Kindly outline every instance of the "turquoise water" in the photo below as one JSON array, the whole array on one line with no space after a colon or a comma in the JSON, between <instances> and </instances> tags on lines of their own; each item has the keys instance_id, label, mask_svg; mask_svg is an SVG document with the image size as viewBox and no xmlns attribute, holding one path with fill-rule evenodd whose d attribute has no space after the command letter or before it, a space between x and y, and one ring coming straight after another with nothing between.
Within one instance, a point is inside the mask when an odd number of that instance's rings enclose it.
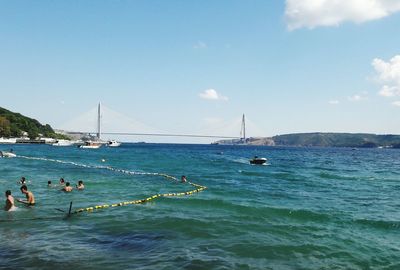
<instances>
[{"instance_id":1,"label":"turquoise water","mask_svg":"<svg viewBox=\"0 0 400 270\"><path fill-rule=\"evenodd\" d=\"M190 181L209 187L206 191L183 197L161 198L145 204L133 205L76 214L67 219L56 208L68 211L69 203L73 201L73 209L139 199L158 193L181 192L193 189L190 185L167 180L161 176L131 175L94 167L87 168L65 163L21 158L0 159L0 191L11 190L16 198L22 197L17 182L22 175L28 179L28 186L36 196L37 205L32 208L20 207L16 212L0 212L0 268L19 269L285 269L400 269L400 151L388 149L341 149L254 147L202 145L126 144L119 148L91 150L34 145L13 145L13 149L19 155L59 160L94 166L108 166L135 172L166 173L179 178L184 173ZM47 187L47 180L57 182L61 176L75 185L80 179L85 181L86 190L67 193ZM255 155L270 158L267 166L248 165L248 159ZM1 150L10 147L2 145Z\"/></svg>"}]
</instances>

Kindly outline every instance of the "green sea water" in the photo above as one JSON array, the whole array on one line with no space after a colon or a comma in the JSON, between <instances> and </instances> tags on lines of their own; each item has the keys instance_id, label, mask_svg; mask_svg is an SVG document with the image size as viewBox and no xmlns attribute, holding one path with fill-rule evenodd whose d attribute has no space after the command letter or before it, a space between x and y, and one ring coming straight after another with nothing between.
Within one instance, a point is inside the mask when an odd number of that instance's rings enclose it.
<instances>
[{"instance_id":1,"label":"green sea water","mask_svg":"<svg viewBox=\"0 0 400 270\"><path fill-rule=\"evenodd\" d=\"M35 194L37 205L31 208L18 205L18 210L13 212L0 211L0 269L400 269L400 151L392 149L290 148L204 145L125 144L118 148L103 148L96 150L86 150L73 147L55 147L44 145L26 145L0 146L1 150L12 148L17 155L31 158L0 159L0 192L10 189L16 198L22 198L17 181L24 175L28 181L28 187ZM128 174L101 168L103 166L143 173L165 173L179 178L185 174L189 181L209 187L204 191L190 196L160 198L144 204L124 206L76 214L68 218L60 210L67 211L72 200L72 209L142 199L154 194L186 191L193 189L190 185L172 181L156 175ZM60 187L47 188L47 180L57 183L61 176L74 185L82 179L86 187L84 191L60 192ZM247 160L255 155L268 158L268 166L251 166Z\"/></svg>"}]
</instances>

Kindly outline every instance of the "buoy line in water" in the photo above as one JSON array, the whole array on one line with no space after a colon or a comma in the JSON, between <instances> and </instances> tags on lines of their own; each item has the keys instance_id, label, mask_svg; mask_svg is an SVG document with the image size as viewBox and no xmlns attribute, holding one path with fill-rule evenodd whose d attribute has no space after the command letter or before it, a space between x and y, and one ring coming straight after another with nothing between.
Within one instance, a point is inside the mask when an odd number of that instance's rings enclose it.
<instances>
[{"instance_id":1,"label":"buoy line in water","mask_svg":"<svg viewBox=\"0 0 400 270\"><path fill-rule=\"evenodd\" d=\"M207 189L207 187L189 181L185 182L196 188L190 191L182 192L167 193L161 194L156 194L143 199L130 201L126 201L117 203L110 204L96 205L91 207L81 208L69 213L69 214L76 214L84 212L92 212L96 210L111 208L130 205L141 204L151 201L158 198L166 197L189 196ZM168 180L180 181L176 177L163 173L159 173L137 172L114 168L109 166L87 165L75 162L52 159L36 157L31 157L18 155L17 157L30 160L34 160L54 162L64 164L85 168L104 169L125 174L132 175L146 175L159 176L163 177Z\"/></svg>"}]
</instances>

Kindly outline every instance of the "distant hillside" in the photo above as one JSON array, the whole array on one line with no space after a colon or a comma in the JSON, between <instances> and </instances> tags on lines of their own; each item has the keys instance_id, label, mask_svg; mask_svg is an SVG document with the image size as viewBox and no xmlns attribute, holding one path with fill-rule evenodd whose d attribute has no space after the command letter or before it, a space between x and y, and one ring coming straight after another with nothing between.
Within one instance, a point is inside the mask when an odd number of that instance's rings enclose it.
<instances>
[{"instance_id":1,"label":"distant hillside","mask_svg":"<svg viewBox=\"0 0 400 270\"><path fill-rule=\"evenodd\" d=\"M400 148L400 135L381 135L357 133L299 133L297 134L291 134L279 135L268 138L249 138L246 143L250 145L260 145L293 146L338 147L353 147L362 148L387 147ZM237 140L225 140L223 141L219 141L220 144L240 144L244 142Z\"/></svg>"},{"instance_id":2,"label":"distant hillside","mask_svg":"<svg viewBox=\"0 0 400 270\"><path fill-rule=\"evenodd\" d=\"M66 138L66 136L55 133L51 126L47 124L43 125L38 121L34 119L25 116L19 113L15 113L0 107L0 137L20 137L24 135L24 132L28 133L28 137L32 139L36 139L40 135L44 137L57 138Z\"/></svg>"},{"instance_id":3,"label":"distant hillside","mask_svg":"<svg viewBox=\"0 0 400 270\"><path fill-rule=\"evenodd\" d=\"M276 145L301 146L308 146L331 147L380 147L378 146L387 147L392 147L400 144L400 135L386 135L366 134L358 133L360 134L344 133L300 133L298 134L292 134L280 135L272 137Z\"/></svg>"}]
</instances>

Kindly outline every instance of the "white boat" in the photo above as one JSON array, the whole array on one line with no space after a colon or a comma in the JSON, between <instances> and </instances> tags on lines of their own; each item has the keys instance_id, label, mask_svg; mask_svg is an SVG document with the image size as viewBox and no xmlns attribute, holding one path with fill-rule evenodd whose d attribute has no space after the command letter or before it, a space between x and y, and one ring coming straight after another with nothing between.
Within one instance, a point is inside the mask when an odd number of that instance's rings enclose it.
<instances>
[{"instance_id":1,"label":"white boat","mask_svg":"<svg viewBox=\"0 0 400 270\"><path fill-rule=\"evenodd\" d=\"M54 146L70 146L74 144L73 141L67 140L57 140L56 142L51 145Z\"/></svg>"},{"instance_id":2,"label":"white boat","mask_svg":"<svg viewBox=\"0 0 400 270\"><path fill-rule=\"evenodd\" d=\"M17 155L11 152L4 151L0 151L0 157L9 158L17 157L15 156Z\"/></svg>"},{"instance_id":3,"label":"white boat","mask_svg":"<svg viewBox=\"0 0 400 270\"><path fill-rule=\"evenodd\" d=\"M86 149L96 149L100 148L102 144L100 142L92 141L86 141L84 145L80 145L79 148Z\"/></svg>"},{"instance_id":4,"label":"white boat","mask_svg":"<svg viewBox=\"0 0 400 270\"><path fill-rule=\"evenodd\" d=\"M117 140L110 140L109 142L108 140L107 146L110 147L118 147L122 144L121 143L116 141Z\"/></svg>"},{"instance_id":5,"label":"white boat","mask_svg":"<svg viewBox=\"0 0 400 270\"><path fill-rule=\"evenodd\" d=\"M0 140L0 144L15 144L17 139L15 138L5 138L1 137Z\"/></svg>"},{"instance_id":6,"label":"white boat","mask_svg":"<svg viewBox=\"0 0 400 270\"><path fill-rule=\"evenodd\" d=\"M260 158L256 156L254 158L250 160L250 164L257 165L262 165L266 163L267 161L267 159L265 158Z\"/></svg>"},{"instance_id":7,"label":"white boat","mask_svg":"<svg viewBox=\"0 0 400 270\"><path fill-rule=\"evenodd\" d=\"M111 147L118 147L122 144L121 143L114 140L106 141L102 140L101 137L101 103L99 103L98 106L97 125L97 134L92 142L92 140L85 141L85 144L81 145L79 145L79 148L90 149L97 149L104 145Z\"/></svg>"}]
</instances>

